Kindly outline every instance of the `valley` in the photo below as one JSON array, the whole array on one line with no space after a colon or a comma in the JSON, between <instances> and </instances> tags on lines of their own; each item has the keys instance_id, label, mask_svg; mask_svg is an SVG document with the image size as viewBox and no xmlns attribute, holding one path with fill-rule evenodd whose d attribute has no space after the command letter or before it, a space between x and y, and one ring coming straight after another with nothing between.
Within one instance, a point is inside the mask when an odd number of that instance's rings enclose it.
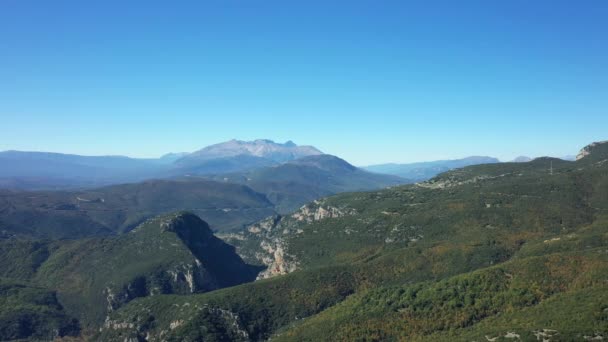
<instances>
[{"instance_id":1,"label":"valley","mask_svg":"<svg viewBox=\"0 0 608 342\"><path fill-rule=\"evenodd\" d=\"M542 337L550 341L602 338L606 335L608 263L606 225L608 221L608 143L589 145L577 162L543 157L529 162L481 164L449 171L427 181L362 192L348 192L315 199L291 212L281 213L270 206L270 213L232 230L219 230L216 238L205 221L205 211L150 214L132 229L60 240L33 234L11 235L0 240L2 287L7 294L0 325L3 338L41 338L58 332L62 335L101 341L130 339L152 341L190 340L279 341L359 340L417 340L424 341L536 339ZM268 198L237 182L203 180L225 198L252 205ZM96 191L68 195L82 206L113 203L111 192ZM256 175L271 172L274 181L281 182L281 167L231 175L255 184ZM185 196L166 190L176 182L194 190L201 180L164 181L157 193L172 194L176 200ZM315 159L320 170L357 170L333 158L331 163ZM141 193L139 183L115 198L123 198L130 193ZM239 191L224 197L226 186ZM16 318L24 328L11 330ZM284 179L298 179L289 173ZM249 197L240 195L245 187Z\"/></svg>"},{"instance_id":2,"label":"valley","mask_svg":"<svg viewBox=\"0 0 608 342\"><path fill-rule=\"evenodd\" d=\"M608 1L171 1L50 1L0 0L0 342L608 342L608 139Z\"/></svg>"}]
</instances>

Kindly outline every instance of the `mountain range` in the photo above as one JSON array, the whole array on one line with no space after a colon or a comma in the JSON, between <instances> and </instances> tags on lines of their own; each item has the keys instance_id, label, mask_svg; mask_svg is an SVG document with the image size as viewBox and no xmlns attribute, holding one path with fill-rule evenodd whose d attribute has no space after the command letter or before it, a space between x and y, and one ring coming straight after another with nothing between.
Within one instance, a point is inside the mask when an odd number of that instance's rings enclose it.
<instances>
[{"instance_id":1,"label":"mountain range","mask_svg":"<svg viewBox=\"0 0 608 342\"><path fill-rule=\"evenodd\" d=\"M363 169L373 172L396 175L403 178L415 181L423 181L431 178L443 172L462 167L473 165L493 163L499 163L500 161L496 158L484 156L473 156L465 158L450 160L441 160L435 161L404 164L397 164L393 163L372 165L363 167Z\"/></svg>"},{"instance_id":2,"label":"mountain range","mask_svg":"<svg viewBox=\"0 0 608 342\"><path fill-rule=\"evenodd\" d=\"M247 141L233 139L228 141L208 146L194 152L169 153L155 159L132 158L121 156L85 156L44 152L33 152L11 151L0 152L0 188L23 190L53 190L91 188L106 185L135 182L150 179L168 179L187 176L204 176L216 179L225 174L232 174L229 178L234 179L236 174L244 174L254 170L276 166L306 157L325 155L322 151L312 146L300 146L289 140L282 144L266 139ZM403 164L390 163L365 166L360 169L375 173L388 174L400 177L409 182L424 181L446 171L471 165L501 162L496 158L484 156L471 156L462 159L444 160ZM512 162L526 162L533 159L525 156L520 156ZM575 156L566 156L563 160L574 160Z\"/></svg>"},{"instance_id":3,"label":"mountain range","mask_svg":"<svg viewBox=\"0 0 608 342\"><path fill-rule=\"evenodd\" d=\"M69 191L3 191L0 214L0 340L183 341L399 341L601 340L608 336L608 234L608 142L597 142L583 148L575 162L545 157L518 163L488 163L453 169L418 183L398 184L404 179L363 171L336 157L322 154L303 156L275 164L216 175L183 175L176 178ZM226 230L206 223L209 217L217 226L239 221ZM259 216L244 219L238 212L251 210ZM231 218L220 216L234 212Z\"/></svg>"},{"instance_id":4,"label":"mountain range","mask_svg":"<svg viewBox=\"0 0 608 342\"><path fill-rule=\"evenodd\" d=\"M11 155L20 156L21 160L32 159L47 175L50 170L41 165L51 163L59 168L76 166L66 176L73 177L84 169L108 176L100 167L111 168L117 172L123 171L134 172L142 165L152 166L153 170L179 165L174 171L189 165L188 170L198 170L203 164L208 172L212 162L220 171L247 170L238 172L211 174L200 172L185 175L176 171L172 177L81 189L25 191L17 190L0 190L0 234L7 236L22 236L60 239L121 234L149 218L177 210L187 210L204 217L214 231L227 233L277 213L288 213L317 198L341 192L377 189L409 182L396 176L371 173L355 167L340 158L324 154L310 146L299 147L292 143L276 144L267 140L257 140L250 143L235 141L211 146L200 151L177 158L172 162L137 160L121 157L85 157L50 154L5 153L5 157ZM149 173L140 173L137 177L147 177L154 173L148 168ZM225 168L227 159L237 168Z\"/></svg>"},{"instance_id":5,"label":"mountain range","mask_svg":"<svg viewBox=\"0 0 608 342\"><path fill-rule=\"evenodd\" d=\"M230 182L247 185L256 191L265 194L270 201L274 203L278 212L283 213L288 213L311 201L324 196L344 192L378 189L410 182L411 181L395 176L372 173L356 167L337 157L324 154L318 154L296 159L279 165L259 168L244 172L220 175L212 178L219 181Z\"/></svg>"},{"instance_id":6,"label":"mountain range","mask_svg":"<svg viewBox=\"0 0 608 342\"><path fill-rule=\"evenodd\" d=\"M138 181L154 178L170 178L188 175L198 175L217 174L249 170L260 167L276 165L305 156L322 154L322 152L311 146L298 146L290 140L284 144L276 143L270 140L262 139L248 142L233 140L209 146L191 153L170 153L155 159L130 158L123 156L85 156L45 152L0 151L0 188L8 188L26 190L51 190L90 187Z\"/></svg>"}]
</instances>

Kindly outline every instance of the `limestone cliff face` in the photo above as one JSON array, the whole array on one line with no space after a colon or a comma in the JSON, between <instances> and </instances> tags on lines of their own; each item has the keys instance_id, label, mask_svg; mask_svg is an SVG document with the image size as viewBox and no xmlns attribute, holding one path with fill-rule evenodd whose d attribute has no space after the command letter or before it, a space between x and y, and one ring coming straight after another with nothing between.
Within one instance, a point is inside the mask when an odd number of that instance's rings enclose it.
<instances>
[{"instance_id":1,"label":"limestone cliff face","mask_svg":"<svg viewBox=\"0 0 608 342\"><path fill-rule=\"evenodd\" d=\"M202 325L210 325L210 321L216 327L220 328L229 340L243 342L252 340L242 322L241 318L234 312L206 304L202 305L186 302L182 304L173 304L182 311L190 312L185 318L175 319L162 324L150 327L149 320L149 312L143 312L138 316L136 321L132 321L126 322L119 319L107 319L99 330L99 340L113 340L118 332L125 342L129 342L146 341L150 342L173 341L184 340L184 331L191 331L198 328ZM199 340L203 336L199 336L191 340Z\"/></svg>"},{"instance_id":2,"label":"limestone cliff face","mask_svg":"<svg viewBox=\"0 0 608 342\"><path fill-rule=\"evenodd\" d=\"M335 218L342 217L348 215L352 215L356 213L356 211L352 209L340 209L335 207L324 205L323 201L313 201L313 202L302 207L297 211L290 216L297 221L303 221L309 223L320 220L328 218Z\"/></svg>"},{"instance_id":3,"label":"limestone cliff face","mask_svg":"<svg viewBox=\"0 0 608 342\"><path fill-rule=\"evenodd\" d=\"M306 225L317 221L356 214L355 209L345 208L337 208L329 205L323 200L317 200L303 206L291 215L283 216L275 215L248 227L246 232L240 236L230 236L228 239L241 246L238 250L244 258L257 261L268 267L258 275L257 279L262 279L293 272L299 268L298 257L289 251L289 238L303 233ZM248 241L249 245L243 246L242 241Z\"/></svg>"},{"instance_id":4,"label":"limestone cliff face","mask_svg":"<svg viewBox=\"0 0 608 342\"><path fill-rule=\"evenodd\" d=\"M207 291L220 288L217 278L206 269L198 259L194 258L191 263L184 263L178 264L165 270L135 276L131 281L125 284L119 285L112 283L108 284L102 292L106 299L108 313L117 309L136 298L156 295L161 294L189 294Z\"/></svg>"},{"instance_id":5,"label":"limestone cliff face","mask_svg":"<svg viewBox=\"0 0 608 342\"><path fill-rule=\"evenodd\" d=\"M61 298L70 298L65 307L71 310L85 312L88 316L83 318L83 324L100 323L109 313L118 309L134 299L161 294L185 294L199 293L240 284L254 280L261 267L253 267L245 263L236 253L233 247L214 236L208 225L196 215L186 212L179 212L161 216L148 220L129 233L106 239L93 239L71 244L67 250L49 257L54 268L46 270L39 275L53 285Z\"/></svg>"},{"instance_id":6,"label":"limestone cliff face","mask_svg":"<svg viewBox=\"0 0 608 342\"><path fill-rule=\"evenodd\" d=\"M608 145L608 140L604 141L596 142L594 142L588 145L581 149L576 157L577 161L591 154L593 150L594 150L601 145L605 145L604 146Z\"/></svg>"}]
</instances>

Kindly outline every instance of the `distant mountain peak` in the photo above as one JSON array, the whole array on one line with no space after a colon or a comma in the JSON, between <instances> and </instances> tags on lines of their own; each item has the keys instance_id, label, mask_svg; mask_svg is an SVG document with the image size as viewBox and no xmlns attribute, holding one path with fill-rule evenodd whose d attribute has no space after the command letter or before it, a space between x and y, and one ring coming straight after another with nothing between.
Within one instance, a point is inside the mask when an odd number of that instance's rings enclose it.
<instances>
[{"instance_id":1,"label":"distant mountain peak","mask_svg":"<svg viewBox=\"0 0 608 342\"><path fill-rule=\"evenodd\" d=\"M307 156L324 154L313 146L299 146L290 140L283 144L275 142L269 139L259 139L252 141L245 141L233 139L232 140L208 146L183 157L176 162L181 162L191 160L206 160L244 156L263 158L280 163Z\"/></svg>"},{"instance_id":2,"label":"distant mountain peak","mask_svg":"<svg viewBox=\"0 0 608 342\"><path fill-rule=\"evenodd\" d=\"M586 157L586 156L590 155L599 149L603 150L602 151L606 150L607 153L608 151L608 140L603 141L595 142L594 142L582 148L576 157L576 160L579 160Z\"/></svg>"}]
</instances>

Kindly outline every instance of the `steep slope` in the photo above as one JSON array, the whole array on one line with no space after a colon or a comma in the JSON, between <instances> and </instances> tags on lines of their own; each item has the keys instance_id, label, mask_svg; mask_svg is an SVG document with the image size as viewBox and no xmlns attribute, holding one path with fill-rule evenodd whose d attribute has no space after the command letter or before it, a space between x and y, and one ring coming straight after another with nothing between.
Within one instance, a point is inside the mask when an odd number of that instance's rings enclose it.
<instances>
[{"instance_id":1,"label":"steep slope","mask_svg":"<svg viewBox=\"0 0 608 342\"><path fill-rule=\"evenodd\" d=\"M597 150L575 163L543 157L528 163L511 163L474 166L448 172L428 182L365 193L341 194L312 203L286 217L276 217L249 227L248 232L230 239L247 259L258 261L285 275L238 287L186 298L159 296L133 302L112 315L112 320L122 325L102 329L100 339L148 336L148 340L189 338L228 338L219 329L229 325L237 328L241 340L369 340L454 340L515 337L530 338L536 334L558 335L550 340L599 338L608 334L605 323L608 297L602 295L607 281L608 215L608 154ZM569 319L570 308L582 319ZM543 309L555 310L540 315Z\"/></svg>"},{"instance_id":2,"label":"steep slope","mask_svg":"<svg viewBox=\"0 0 608 342\"><path fill-rule=\"evenodd\" d=\"M409 182L407 180L394 176L370 173L355 167L340 158L329 155L317 155L300 158L274 167L260 168L249 172L217 176L213 179L244 184L259 192L264 193L270 201L275 204L277 211L284 213L292 211L306 203L321 197L342 192L377 189Z\"/></svg>"},{"instance_id":3,"label":"steep slope","mask_svg":"<svg viewBox=\"0 0 608 342\"><path fill-rule=\"evenodd\" d=\"M174 181L155 180L132 184L116 185L97 189L71 192L22 192L0 191L0 233L6 236L14 235L47 238L75 238L88 236L107 235L127 231L149 217L177 210L189 210L208 220L213 229L228 231L258 220L274 213L271 203L262 195L245 186L198 179Z\"/></svg>"},{"instance_id":4,"label":"steep slope","mask_svg":"<svg viewBox=\"0 0 608 342\"><path fill-rule=\"evenodd\" d=\"M603 141L599 142L594 142L586 146L580 150L576 157L576 161L586 158L587 160L591 159L595 159L595 160L604 158L608 151L608 141Z\"/></svg>"},{"instance_id":5,"label":"steep slope","mask_svg":"<svg viewBox=\"0 0 608 342\"><path fill-rule=\"evenodd\" d=\"M495 163L499 163L498 159L492 157L476 156L466 157L466 158L451 160L444 160L404 164L382 164L363 167L366 171L395 175L416 181L425 181L441 173L454 169L473 165Z\"/></svg>"},{"instance_id":6,"label":"steep slope","mask_svg":"<svg viewBox=\"0 0 608 342\"><path fill-rule=\"evenodd\" d=\"M276 143L270 140L260 139L261 140L249 141L232 140L225 142L209 146L189 154L175 161L175 172L199 175L238 172L263 167L275 165L306 156L323 154L322 152L311 146L298 146L289 140L284 144Z\"/></svg>"},{"instance_id":7,"label":"steep slope","mask_svg":"<svg viewBox=\"0 0 608 342\"><path fill-rule=\"evenodd\" d=\"M604 321L607 315L608 295L604 284L608 276L608 255L597 250L580 253L567 253L517 260L493 267L439 281L408 285L383 287L354 296L285 332L273 340L284 341L356 340L365 335L380 340L409 340L422 341L507 340L511 339L531 341L540 340L590 340L605 336L608 331ZM580 268L587 269L590 273L580 272Z\"/></svg>"},{"instance_id":8,"label":"steep slope","mask_svg":"<svg viewBox=\"0 0 608 342\"><path fill-rule=\"evenodd\" d=\"M260 268L244 264L233 248L214 236L206 223L191 213L179 212L150 219L129 233L113 238L94 239L54 242L33 242L14 240L0 240L2 257L17 256L22 248L29 245L31 250L46 250L33 266L27 259L17 266L29 265L24 272L22 267L12 267L2 264L2 275L7 278L22 279L54 293L67 316L76 317L85 328L100 326L107 314L135 298L163 294L187 294L204 292L253 280ZM1 310L8 309L6 305Z\"/></svg>"}]
</instances>

